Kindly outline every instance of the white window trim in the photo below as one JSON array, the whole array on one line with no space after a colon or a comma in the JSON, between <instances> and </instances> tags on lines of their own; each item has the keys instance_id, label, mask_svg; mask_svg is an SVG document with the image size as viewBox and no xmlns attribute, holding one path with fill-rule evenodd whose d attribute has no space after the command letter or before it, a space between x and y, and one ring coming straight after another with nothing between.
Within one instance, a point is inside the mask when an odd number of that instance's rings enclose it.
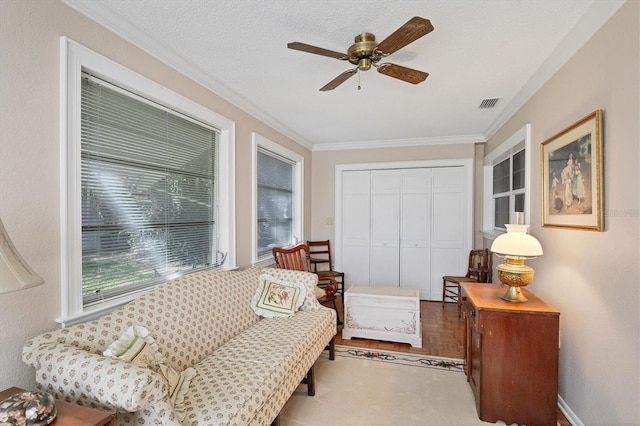
<instances>
[{"instance_id":1,"label":"white window trim","mask_svg":"<svg viewBox=\"0 0 640 426\"><path fill-rule=\"evenodd\" d=\"M493 167L520 150L525 149L525 185L524 189L525 201L525 223L530 225L531 197L531 125L528 123L510 137L493 151L483 158L483 235L485 239L493 240L503 233L494 229L493 175Z\"/></svg>"},{"instance_id":2,"label":"white window trim","mask_svg":"<svg viewBox=\"0 0 640 426\"><path fill-rule=\"evenodd\" d=\"M268 266L274 263L273 256L268 254L258 257L257 212L257 164L258 148L261 147L290 160L295 163L294 167L293 190L293 211L292 234L295 243L304 241L303 228L304 172L304 157L276 143L257 133L253 132L252 135L252 265L261 267Z\"/></svg>"},{"instance_id":3,"label":"white window trim","mask_svg":"<svg viewBox=\"0 0 640 426\"><path fill-rule=\"evenodd\" d=\"M61 63L60 84L60 137L61 245L61 316L55 320L64 326L90 320L125 304L146 290L122 296L88 308L83 308L82 292L81 169L80 160L81 138L81 74L84 70L126 89L164 105L169 105L175 110L220 129L219 157L218 216L219 222L228 226L219 227L219 250L227 253L222 269L236 269L235 236L235 201L234 197L235 173L235 123L203 106L192 101L65 37L60 38Z\"/></svg>"}]
</instances>

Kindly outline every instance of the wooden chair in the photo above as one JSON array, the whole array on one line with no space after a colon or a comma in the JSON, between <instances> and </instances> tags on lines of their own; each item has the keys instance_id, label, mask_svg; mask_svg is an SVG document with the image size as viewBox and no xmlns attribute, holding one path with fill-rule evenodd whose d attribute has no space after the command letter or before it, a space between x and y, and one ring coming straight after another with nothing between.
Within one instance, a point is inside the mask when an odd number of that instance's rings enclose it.
<instances>
[{"instance_id":1,"label":"wooden chair","mask_svg":"<svg viewBox=\"0 0 640 426\"><path fill-rule=\"evenodd\" d=\"M442 307L444 309L446 299L450 299L458 303L458 316L461 317L461 306L462 300L460 283L465 282L474 282L489 283L492 279L492 254L489 249L479 249L477 250L471 250L469 254L468 269L465 276L443 276Z\"/></svg>"},{"instance_id":2,"label":"wooden chair","mask_svg":"<svg viewBox=\"0 0 640 426\"><path fill-rule=\"evenodd\" d=\"M299 244L291 248L274 247L272 251L275 261L276 267L282 269L287 269L314 273L311 264L309 248L306 244ZM336 294L338 289L338 285L336 280L332 278L323 278L327 285L323 285L321 294L316 293L316 297L321 304L326 304L331 303L336 312L338 325L343 324L340 320L336 302Z\"/></svg>"},{"instance_id":3,"label":"wooden chair","mask_svg":"<svg viewBox=\"0 0 640 426\"><path fill-rule=\"evenodd\" d=\"M338 289L341 295L343 306L344 304L344 293L345 287L344 274L345 273L333 270L333 266L330 243L329 239L320 241L306 241L310 251L310 258L313 272L317 274L321 283L330 278L336 280L341 288ZM318 265L323 265L326 264L327 269L321 266L321 270L318 270Z\"/></svg>"}]
</instances>

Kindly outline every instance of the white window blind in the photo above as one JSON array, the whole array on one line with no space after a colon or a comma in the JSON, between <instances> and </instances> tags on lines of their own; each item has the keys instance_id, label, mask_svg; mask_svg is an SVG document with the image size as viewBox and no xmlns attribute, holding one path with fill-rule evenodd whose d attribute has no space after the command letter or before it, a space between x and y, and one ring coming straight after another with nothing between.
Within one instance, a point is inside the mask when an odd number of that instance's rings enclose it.
<instances>
[{"instance_id":1,"label":"white window blind","mask_svg":"<svg viewBox=\"0 0 640 426\"><path fill-rule=\"evenodd\" d=\"M286 246L291 244L293 239L293 226L294 184L295 162L265 149L259 146L257 154L257 224L258 256L270 254L273 246Z\"/></svg>"},{"instance_id":2,"label":"white window blind","mask_svg":"<svg viewBox=\"0 0 640 426\"><path fill-rule=\"evenodd\" d=\"M223 261L218 252L216 233L216 153L219 136L218 130L98 79L83 74L81 96L82 253L82 284L84 305L156 284L186 272L213 266Z\"/></svg>"}]
</instances>

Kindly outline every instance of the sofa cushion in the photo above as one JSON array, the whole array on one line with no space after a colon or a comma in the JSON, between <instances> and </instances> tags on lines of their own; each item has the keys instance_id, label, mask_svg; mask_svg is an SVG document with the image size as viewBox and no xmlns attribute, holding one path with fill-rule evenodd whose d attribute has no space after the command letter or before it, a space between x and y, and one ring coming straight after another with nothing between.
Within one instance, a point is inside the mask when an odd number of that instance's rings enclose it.
<instances>
[{"instance_id":1,"label":"sofa cushion","mask_svg":"<svg viewBox=\"0 0 640 426\"><path fill-rule=\"evenodd\" d=\"M175 413L179 420L184 419L184 409L183 402L191 381L196 374L196 370L190 367L181 372L176 370L172 366L168 364L165 358L159 350L157 345L147 329L141 326L131 326L127 330L119 339L114 342L104 351L104 355L110 357L120 359L134 364L140 367L144 367L149 368L159 373L167 380L169 387L168 395Z\"/></svg>"},{"instance_id":2,"label":"sofa cushion","mask_svg":"<svg viewBox=\"0 0 640 426\"><path fill-rule=\"evenodd\" d=\"M198 372L185 399L186 416L183 422L184 426L216 424L232 425L262 423L254 420L255 416L259 416L263 408L276 400L278 408L284 404L336 332L336 318L334 310L323 307L317 311L300 311L289 317L266 318L238 335L194 367Z\"/></svg>"},{"instance_id":3,"label":"sofa cushion","mask_svg":"<svg viewBox=\"0 0 640 426\"><path fill-rule=\"evenodd\" d=\"M306 286L300 282L291 282L282 280L274 277L268 274L262 274L259 278L259 284L253 297L251 303L251 307L257 314L267 318L282 317L288 317L294 314L300 307L303 303L306 295Z\"/></svg>"}]
</instances>

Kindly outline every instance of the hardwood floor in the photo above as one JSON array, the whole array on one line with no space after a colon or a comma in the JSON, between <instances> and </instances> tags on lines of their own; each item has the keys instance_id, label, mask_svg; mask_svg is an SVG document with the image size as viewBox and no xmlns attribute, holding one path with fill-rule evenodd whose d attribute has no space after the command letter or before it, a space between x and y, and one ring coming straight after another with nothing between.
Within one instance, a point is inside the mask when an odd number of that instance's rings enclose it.
<instances>
[{"instance_id":1,"label":"hardwood floor","mask_svg":"<svg viewBox=\"0 0 640 426\"><path fill-rule=\"evenodd\" d=\"M384 350L462 359L464 358L464 320L458 317L458 311L456 303L446 303L443 310L441 302L429 301L421 301L420 305L422 329L422 348L414 348L410 344L389 342L376 340L355 338L344 341L341 337L342 326L338 326L338 334L335 341L336 344L380 350ZM558 408L558 426L572 426L569 422ZM339 297L337 302L340 319L344 321L344 310Z\"/></svg>"},{"instance_id":2,"label":"hardwood floor","mask_svg":"<svg viewBox=\"0 0 640 426\"><path fill-rule=\"evenodd\" d=\"M420 301L422 332L422 348L415 348L407 343L398 343L375 340L355 338L348 340L342 340L341 335L342 326L338 326L338 335L335 340L336 344L375 349L445 357L462 359L464 355L464 323L462 318L458 318L457 304L447 303L443 309L440 302L426 301ZM341 318L344 322L344 311L340 300L338 300L338 308Z\"/></svg>"}]
</instances>

